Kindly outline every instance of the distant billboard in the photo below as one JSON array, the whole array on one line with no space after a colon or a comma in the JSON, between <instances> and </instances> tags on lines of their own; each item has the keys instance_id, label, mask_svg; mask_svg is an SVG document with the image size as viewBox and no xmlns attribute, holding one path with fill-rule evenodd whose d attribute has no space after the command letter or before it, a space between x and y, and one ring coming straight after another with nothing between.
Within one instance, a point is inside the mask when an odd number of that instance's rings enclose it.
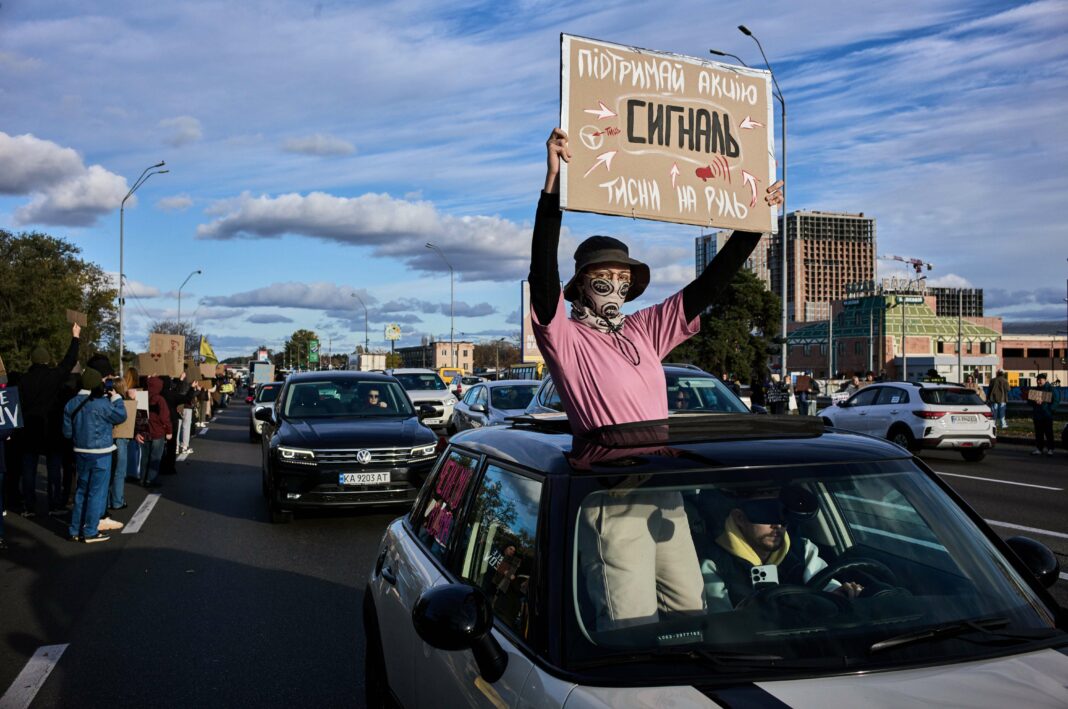
<instances>
[{"instance_id":1,"label":"distant billboard","mask_svg":"<svg viewBox=\"0 0 1068 709\"><path fill-rule=\"evenodd\" d=\"M521 283L521 308L522 318L521 347L521 361L539 363L544 361L534 335L533 330L530 305L530 291L528 281L524 280Z\"/></svg>"}]
</instances>

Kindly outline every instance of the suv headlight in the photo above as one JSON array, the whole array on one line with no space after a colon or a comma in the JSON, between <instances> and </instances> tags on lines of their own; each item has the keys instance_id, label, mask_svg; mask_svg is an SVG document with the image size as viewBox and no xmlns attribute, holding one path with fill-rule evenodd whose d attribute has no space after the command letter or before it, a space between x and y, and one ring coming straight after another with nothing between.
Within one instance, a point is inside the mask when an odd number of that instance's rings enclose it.
<instances>
[{"instance_id":1,"label":"suv headlight","mask_svg":"<svg viewBox=\"0 0 1068 709\"><path fill-rule=\"evenodd\" d=\"M430 458L434 456L436 452L437 444L430 444L423 446L413 447L410 452L410 458L415 459L421 459Z\"/></svg>"},{"instance_id":2,"label":"suv headlight","mask_svg":"<svg viewBox=\"0 0 1068 709\"><path fill-rule=\"evenodd\" d=\"M315 456L312 450L279 446L277 450L280 458L284 461L292 463L315 465Z\"/></svg>"}]
</instances>

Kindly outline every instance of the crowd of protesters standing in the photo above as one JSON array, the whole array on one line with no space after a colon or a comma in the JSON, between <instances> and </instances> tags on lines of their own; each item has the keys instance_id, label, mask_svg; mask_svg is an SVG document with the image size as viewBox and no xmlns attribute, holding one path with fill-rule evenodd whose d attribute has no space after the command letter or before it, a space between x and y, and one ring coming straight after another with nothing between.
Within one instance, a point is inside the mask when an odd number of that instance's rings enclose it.
<instances>
[{"instance_id":1,"label":"crowd of protesters standing","mask_svg":"<svg viewBox=\"0 0 1068 709\"><path fill-rule=\"evenodd\" d=\"M133 366L117 374L105 354L91 356L83 369L78 367L81 328L75 323L65 355L53 366L51 354L41 345L31 352L31 366L24 372L10 372L0 386L17 386L23 414L23 428L0 433L0 508L6 516L9 511L31 519L44 512L64 523L67 539L88 543L106 541L110 532L124 527L111 513L128 508L124 487L132 483L147 488L160 488L159 475L176 474L178 457L192 452L190 443L196 429L206 426L213 415L213 404L225 408L226 398L217 392L234 390L228 374L204 380L196 369L184 371L179 377L141 375ZM37 486L42 459L47 474L47 506L39 498ZM134 425L118 432L120 436L130 429L129 437L115 437L116 427L127 421L128 411L136 411ZM147 411L125 401L137 402L140 392L147 393ZM3 519L0 515L0 551L7 547Z\"/></svg>"}]
</instances>

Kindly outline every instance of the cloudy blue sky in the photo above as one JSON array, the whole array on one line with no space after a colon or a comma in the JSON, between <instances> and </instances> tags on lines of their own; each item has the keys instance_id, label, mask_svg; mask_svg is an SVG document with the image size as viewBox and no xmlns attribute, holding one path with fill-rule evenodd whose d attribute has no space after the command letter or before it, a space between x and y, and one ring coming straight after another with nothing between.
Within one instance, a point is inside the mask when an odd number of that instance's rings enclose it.
<instances>
[{"instance_id":1,"label":"cloudy blue sky","mask_svg":"<svg viewBox=\"0 0 1068 709\"><path fill-rule=\"evenodd\" d=\"M135 296L127 298L128 337L141 346L150 319L176 315L176 290L192 270L203 269L183 290L182 308L225 354L239 354L262 342L276 346L297 327L313 328L340 351L363 341L364 313L353 292L368 306L372 345L382 344L382 326L398 321L408 343L424 335L449 336L449 270L425 242L438 244L456 269L456 331L477 338L516 333L520 278L526 273L530 225L544 172L544 139L559 120L559 32L703 57L712 46L760 64L756 45L734 28L744 22L762 39L789 105L790 208L862 211L877 218L879 251L932 261L936 283L983 286L989 313L1015 319L1063 318L1068 241L1063 196L1068 193L1068 1L903 0L894 3L681 1L655 6L629 2L505 2L208 0L174 3L1 0L0 31L0 228L41 230L73 240L108 271L118 272L119 202L144 168L165 159L170 173L152 177L127 204L125 273ZM652 303L692 279L694 227L568 213L560 254L565 278L573 244L590 233L618 233L654 268L654 285L638 303Z\"/></svg>"}]
</instances>

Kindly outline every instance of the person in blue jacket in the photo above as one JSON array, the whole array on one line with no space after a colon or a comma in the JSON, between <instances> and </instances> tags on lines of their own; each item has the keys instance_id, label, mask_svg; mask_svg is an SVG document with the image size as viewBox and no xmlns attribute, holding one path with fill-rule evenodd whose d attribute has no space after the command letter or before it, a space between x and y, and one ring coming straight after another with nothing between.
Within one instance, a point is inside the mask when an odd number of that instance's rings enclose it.
<instances>
[{"instance_id":1,"label":"person in blue jacket","mask_svg":"<svg viewBox=\"0 0 1068 709\"><path fill-rule=\"evenodd\" d=\"M77 483L68 538L72 541L96 542L109 540L110 536L99 530L100 520L105 510L110 474L111 455L115 448L113 440L113 426L126 421L126 410L121 398L113 392L106 396L101 375L96 369L88 368L82 374L82 389L65 406L63 412L63 432L65 437L72 439L76 459Z\"/></svg>"}]
</instances>

